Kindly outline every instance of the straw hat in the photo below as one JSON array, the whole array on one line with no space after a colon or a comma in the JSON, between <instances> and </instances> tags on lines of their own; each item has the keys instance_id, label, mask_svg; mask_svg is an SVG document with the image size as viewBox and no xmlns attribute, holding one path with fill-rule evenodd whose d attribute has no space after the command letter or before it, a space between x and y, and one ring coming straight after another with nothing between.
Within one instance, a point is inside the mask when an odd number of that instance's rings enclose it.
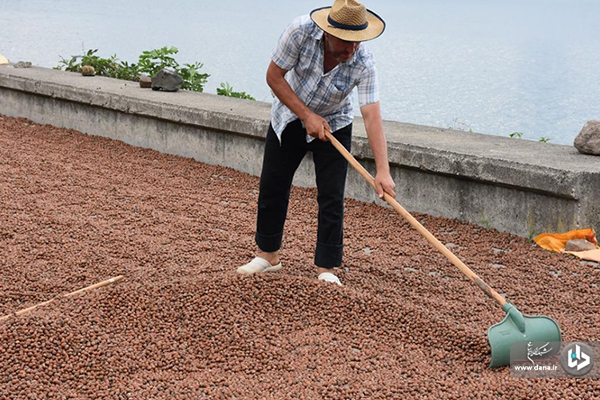
<instances>
[{"instance_id":1,"label":"straw hat","mask_svg":"<svg viewBox=\"0 0 600 400\"><path fill-rule=\"evenodd\" d=\"M371 40L381 35L385 28L385 22L376 14L371 11L366 9L364 5L354 0L335 0L332 7L324 7L313 10L310 15L311 19L324 31L340 39L348 41L364 41Z\"/></svg>"}]
</instances>

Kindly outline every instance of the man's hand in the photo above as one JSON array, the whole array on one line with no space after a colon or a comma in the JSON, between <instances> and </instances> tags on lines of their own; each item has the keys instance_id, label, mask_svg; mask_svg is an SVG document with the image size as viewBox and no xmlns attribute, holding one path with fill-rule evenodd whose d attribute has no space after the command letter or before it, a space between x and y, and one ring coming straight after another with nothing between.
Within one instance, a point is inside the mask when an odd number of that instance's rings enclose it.
<instances>
[{"instance_id":1,"label":"man's hand","mask_svg":"<svg viewBox=\"0 0 600 400\"><path fill-rule=\"evenodd\" d=\"M370 146L374 155L377 172L375 179L376 193L382 199L384 192L395 198L394 192L395 184L389 172L389 167L387 149L387 144L383 130L379 101L361 107L361 111L364 121Z\"/></svg>"},{"instance_id":2,"label":"man's hand","mask_svg":"<svg viewBox=\"0 0 600 400\"><path fill-rule=\"evenodd\" d=\"M388 170L385 172L377 172L375 179L376 192L379 198L383 198L384 192L391 196L391 197L395 198L395 191L394 193L395 184Z\"/></svg>"},{"instance_id":3,"label":"man's hand","mask_svg":"<svg viewBox=\"0 0 600 400\"><path fill-rule=\"evenodd\" d=\"M326 120L317 114L312 112L310 112L307 117L303 120L307 133L311 136L319 139L323 141L327 141L325 133L326 130L332 132Z\"/></svg>"}]
</instances>

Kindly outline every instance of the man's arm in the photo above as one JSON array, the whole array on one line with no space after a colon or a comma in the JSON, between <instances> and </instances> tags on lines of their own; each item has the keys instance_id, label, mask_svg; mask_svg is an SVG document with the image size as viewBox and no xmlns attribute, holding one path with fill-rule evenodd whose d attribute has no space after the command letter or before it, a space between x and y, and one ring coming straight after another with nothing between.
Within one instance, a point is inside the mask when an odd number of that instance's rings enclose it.
<instances>
[{"instance_id":1,"label":"man's arm","mask_svg":"<svg viewBox=\"0 0 600 400\"><path fill-rule=\"evenodd\" d=\"M288 71L280 67L271 60L267 73L266 79L267 83L279 100L284 104L303 121L308 134L319 139L326 141L325 133L325 129L330 130L329 126L325 119L310 110L300 99L292 89L284 77Z\"/></svg>"},{"instance_id":2,"label":"man's arm","mask_svg":"<svg viewBox=\"0 0 600 400\"><path fill-rule=\"evenodd\" d=\"M394 193L395 184L390 174L387 149L387 144L383 129L379 102L364 105L360 110L364 121L369 143L375 159L377 173L375 178L376 192L381 199L384 192L395 198L395 191Z\"/></svg>"}]
</instances>

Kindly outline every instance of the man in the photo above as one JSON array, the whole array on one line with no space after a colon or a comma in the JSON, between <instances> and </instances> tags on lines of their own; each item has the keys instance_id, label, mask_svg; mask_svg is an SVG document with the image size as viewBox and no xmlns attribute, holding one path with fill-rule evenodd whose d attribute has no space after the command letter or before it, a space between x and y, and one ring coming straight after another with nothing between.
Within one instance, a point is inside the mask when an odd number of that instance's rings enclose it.
<instances>
[{"instance_id":1,"label":"man","mask_svg":"<svg viewBox=\"0 0 600 400\"><path fill-rule=\"evenodd\" d=\"M318 273L318 279L342 285L339 279L333 272L333 268L340 266L342 261L344 196L347 162L326 138L325 131L331 132L346 148L350 149L353 114L351 94L354 87L358 87L358 99L377 169L375 180L377 194L383 198L383 191L394 197L394 182L389 171L386 140L383 132L378 95L377 77L372 55L362 42L376 38L384 32L385 24L382 19L354 0L335 0L332 6L313 10L310 15L298 17L284 31L273 53L267 73L267 82L275 95L271 116L271 123L267 135L259 192L256 241L258 248L256 257L249 263L238 268L236 272L247 275L275 271L281 268L280 251L292 180L296 170L307 151L311 151L314 159L319 207L317 240L314 260Z\"/></svg>"}]
</instances>

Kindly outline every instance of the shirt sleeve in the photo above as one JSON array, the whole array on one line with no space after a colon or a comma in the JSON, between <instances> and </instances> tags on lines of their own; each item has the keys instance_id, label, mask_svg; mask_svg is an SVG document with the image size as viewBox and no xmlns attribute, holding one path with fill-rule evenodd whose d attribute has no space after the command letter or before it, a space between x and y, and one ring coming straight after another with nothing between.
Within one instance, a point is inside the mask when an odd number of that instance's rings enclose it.
<instances>
[{"instance_id":1,"label":"shirt sleeve","mask_svg":"<svg viewBox=\"0 0 600 400\"><path fill-rule=\"evenodd\" d=\"M362 107L366 105L374 103L379 101L379 92L377 74L376 68L374 62L371 60L365 67L361 75L359 82L357 86L359 107Z\"/></svg>"},{"instance_id":2,"label":"shirt sleeve","mask_svg":"<svg viewBox=\"0 0 600 400\"><path fill-rule=\"evenodd\" d=\"M276 65L285 70L290 70L297 64L301 50L304 37L304 33L300 27L300 20L295 18L286 28L282 34L275 48L272 53L271 59Z\"/></svg>"}]
</instances>

